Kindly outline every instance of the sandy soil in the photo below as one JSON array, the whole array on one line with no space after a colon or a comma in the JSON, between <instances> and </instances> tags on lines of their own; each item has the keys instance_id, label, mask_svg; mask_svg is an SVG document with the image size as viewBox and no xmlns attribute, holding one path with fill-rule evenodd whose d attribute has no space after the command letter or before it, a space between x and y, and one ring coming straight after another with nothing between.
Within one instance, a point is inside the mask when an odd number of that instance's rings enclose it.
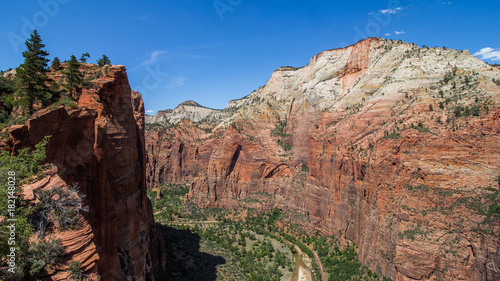
<instances>
[{"instance_id":1,"label":"sandy soil","mask_svg":"<svg viewBox=\"0 0 500 281\"><path fill-rule=\"evenodd\" d=\"M299 267L298 281L310 281L314 280L312 278L311 272L303 267Z\"/></svg>"}]
</instances>

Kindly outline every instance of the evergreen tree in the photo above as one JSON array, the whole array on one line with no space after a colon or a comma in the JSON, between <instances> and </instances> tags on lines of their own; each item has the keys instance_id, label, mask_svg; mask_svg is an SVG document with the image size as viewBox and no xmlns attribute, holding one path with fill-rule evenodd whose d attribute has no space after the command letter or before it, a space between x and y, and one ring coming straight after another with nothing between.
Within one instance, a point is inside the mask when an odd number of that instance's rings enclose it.
<instances>
[{"instance_id":1,"label":"evergreen tree","mask_svg":"<svg viewBox=\"0 0 500 281\"><path fill-rule=\"evenodd\" d=\"M13 81L1 75L0 76L0 96L9 95L10 95L14 92Z\"/></svg>"},{"instance_id":2,"label":"evergreen tree","mask_svg":"<svg viewBox=\"0 0 500 281\"><path fill-rule=\"evenodd\" d=\"M51 96L48 85L49 79L46 75L48 71L47 64L49 60L47 59L48 53L43 48L45 47L37 30L34 30L29 39L27 39L25 43L27 48L22 54L25 59L23 64L21 64L16 73L17 83L17 93L20 98L17 101L22 107L27 109L29 114L31 114L35 111L33 107L36 102L41 102L44 106Z\"/></svg>"},{"instance_id":3,"label":"evergreen tree","mask_svg":"<svg viewBox=\"0 0 500 281\"><path fill-rule=\"evenodd\" d=\"M102 58L97 61L97 63L99 67L103 67L105 65L110 65L111 63L111 62L107 56L106 55L102 55Z\"/></svg>"},{"instance_id":4,"label":"evergreen tree","mask_svg":"<svg viewBox=\"0 0 500 281\"><path fill-rule=\"evenodd\" d=\"M86 59L91 57L90 56L88 52L84 53L83 53L80 59L80 62L84 63L88 60Z\"/></svg>"},{"instance_id":5,"label":"evergreen tree","mask_svg":"<svg viewBox=\"0 0 500 281\"><path fill-rule=\"evenodd\" d=\"M13 107L13 98L14 88L13 81L0 75L0 123L6 122L10 115L12 111Z\"/></svg>"},{"instance_id":6,"label":"evergreen tree","mask_svg":"<svg viewBox=\"0 0 500 281\"><path fill-rule=\"evenodd\" d=\"M51 67L54 70L58 70L60 67L60 59L57 57L55 57L52 62Z\"/></svg>"},{"instance_id":7,"label":"evergreen tree","mask_svg":"<svg viewBox=\"0 0 500 281\"><path fill-rule=\"evenodd\" d=\"M65 74L66 78L66 82L65 86L69 93L71 94L76 98L80 92L84 76L79 70L80 63L79 63L74 55L73 54L68 62L68 64L67 68L62 72ZM74 90L74 94L73 95L73 90Z\"/></svg>"},{"instance_id":8,"label":"evergreen tree","mask_svg":"<svg viewBox=\"0 0 500 281\"><path fill-rule=\"evenodd\" d=\"M50 103L53 103L58 101L61 97L61 96L65 91L65 90L60 88L62 87L57 83L55 81L51 81L49 88L52 96L50 100Z\"/></svg>"}]
</instances>

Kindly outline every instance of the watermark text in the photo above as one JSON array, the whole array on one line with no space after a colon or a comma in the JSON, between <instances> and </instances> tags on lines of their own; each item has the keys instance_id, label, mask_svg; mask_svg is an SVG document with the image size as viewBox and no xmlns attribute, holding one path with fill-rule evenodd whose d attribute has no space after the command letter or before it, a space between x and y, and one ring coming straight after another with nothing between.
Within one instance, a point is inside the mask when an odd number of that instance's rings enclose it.
<instances>
[{"instance_id":1,"label":"watermark text","mask_svg":"<svg viewBox=\"0 0 500 281\"><path fill-rule=\"evenodd\" d=\"M227 12L233 12L236 7L240 5L243 1L244 0L216 0L213 2L213 6L218 16L221 21L224 21L225 18L224 15Z\"/></svg>"},{"instance_id":2,"label":"watermark text","mask_svg":"<svg viewBox=\"0 0 500 281\"><path fill-rule=\"evenodd\" d=\"M7 213L6 226L8 235L8 240L9 250L7 256L7 261L8 267L7 272L11 273L15 273L16 265L16 223L17 219L15 217L16 213L16 193L15 189L16 185L16 174L14 171L10 171L6 174L8 174L7 188Z\"/></svg>"},{"instance_id":3,"label":"watermark text","mask_svg":"<svg viewBox=\"0 0 500 281\"><path fill-rule=\"evenodd\" d=\"M32 31L43 27L47 25L50 19L54 17L58 14L60 9L60 5L67 4L71 0L39 0L37 5L41 8L31 16L33 17L28 18L24 16L21 18L22 24L23 23L21 28L20 33L9 32L7 36L12 47L16 53L20 53L20 46L29 38Z\"/></svg>"}]
</instances>

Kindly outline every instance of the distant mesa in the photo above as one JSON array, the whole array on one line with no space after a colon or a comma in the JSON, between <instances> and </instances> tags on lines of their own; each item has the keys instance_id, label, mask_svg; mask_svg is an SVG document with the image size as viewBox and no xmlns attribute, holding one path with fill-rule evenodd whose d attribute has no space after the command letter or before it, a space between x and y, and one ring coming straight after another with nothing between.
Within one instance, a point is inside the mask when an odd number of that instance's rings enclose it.
<instances>
[{"instance_id":1,"label":"distant mesa","mask_svg":"<svg viewBox=\"0 0 500 281\"><path fill-rule=\"evenodd\" d=\"M196 102L191 100L187 100L189 101L185 101L178 105L177 108L181 106L189 106L200 107L204 107L202 106Z\"/></svg>"},{"instance_id":2,"label":"distant mesa","mask_svg":"<svg viewBox=\"0 0 500 281\"><path fill-rule=\"evenodd\" d=\"M202 120L212 113L219 110L208 108L203 106L192 100L188 100L181 103L174 109L170 109L159 111L153 116L145 115L146 124L176 124L185 119L191 120L193 122L198 122Z\"/></svg>"}]
</instances>

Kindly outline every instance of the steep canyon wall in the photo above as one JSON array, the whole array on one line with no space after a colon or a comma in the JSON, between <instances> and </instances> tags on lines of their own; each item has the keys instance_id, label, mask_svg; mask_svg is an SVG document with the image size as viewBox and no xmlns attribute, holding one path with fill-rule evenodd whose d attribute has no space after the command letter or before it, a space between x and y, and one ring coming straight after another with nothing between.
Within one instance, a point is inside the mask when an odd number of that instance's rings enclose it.
<instances>
[{"instance_id":1,"label":"steep canyon wall","mask_svg":"<svg viewBox=\"0 0 500 281\"><path fill-rule=\"evenodd\" d=\"M312 58L307 66L300 68L281 68L274 72L267 84L244 98L230 102L224 110L196 123L186 120L176 125L152 127L146 134L148 166L147 181L151 188L163 183L191 183L188 199L206 207L237 208L241 206L261 208L292 208L310 216L313 227L308 231L329 234L341 234L358 245L361 261L380 274L399 280L496 280L500 278L500 222L498 213L500 176L500 111L499 107L500 87L495 81L500 78L500 71L473 57L468 52L437 48L420 48L414 44L371 38L346 48L326 51ZM258 203L248 199L268 193L268 198Z\"/></svg>"},{"instance_id":2,"label":"steep canyon wall","mask_svg":"<svg viewBox=\"0 0 500 281\"><path fill-rule=\"evenodd\" d=\"M72 260L81 262L85 273L99 274L103 280L154 280L153 272L155 268L161 268L161 243L156 234L151 206L146 196L144 118L144 106L140 94L131 91L124 66L110 66L106 75L93 81L96 86L92 89L84 89L74 108L61 106L40 110L23 125L14 126L9 129L10 139L4 141L3 148L14 150L23 147L32 147L49 134L51 138L47 146L47 157L45 162L52 167L42 180L24 187L26 194L33 199L33 189L77 184L86 197L85 202L89 207L89 212L82 215L79 229L52 234L63 241L67 263ZM63 266L60 270L51 273L52 280L66 280L67 276Z\"/></svg>"}]
</instances>

